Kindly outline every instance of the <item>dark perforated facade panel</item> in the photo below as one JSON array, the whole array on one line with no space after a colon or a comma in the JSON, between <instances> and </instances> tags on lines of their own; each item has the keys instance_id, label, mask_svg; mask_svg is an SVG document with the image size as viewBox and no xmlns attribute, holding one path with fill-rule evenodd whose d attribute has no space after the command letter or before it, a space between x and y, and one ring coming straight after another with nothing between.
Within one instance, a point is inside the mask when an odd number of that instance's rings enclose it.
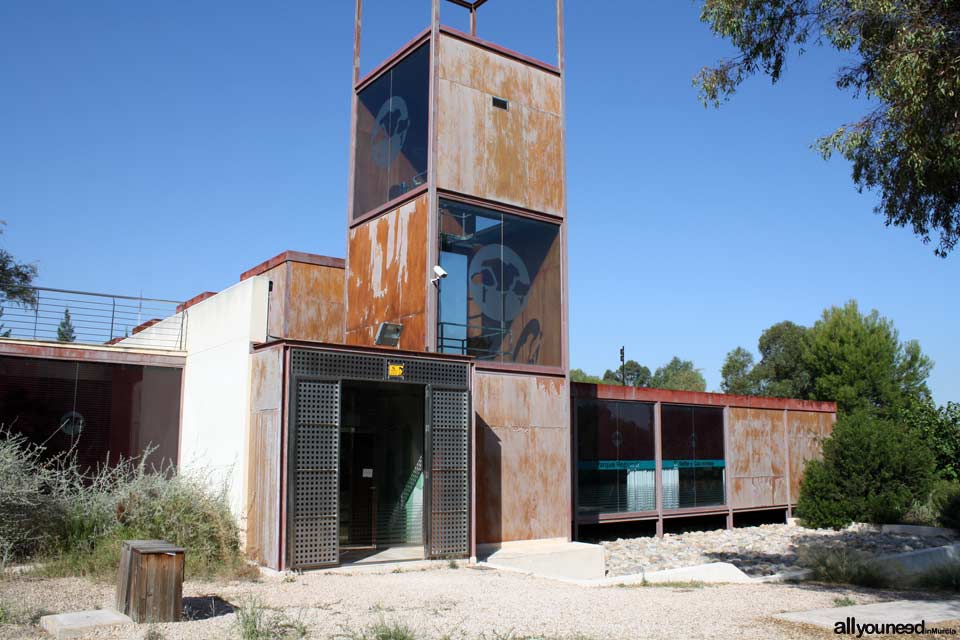
<instances>
[{"instance_id":1,"label":"dark perforated facade panel","mask_svg":"<svg viewBox=\"0 0 960 640\"><path fill-rule=\"evenodd\" d=\"M292 567L334 565L339 562L338 533L340 408L340 383L300 380L297 385L295 426L294 479L292 507L293 532Z\"/></svg>"},{"instance_id":2,"label":"dark perforated facade panel","mask_svg":"<svg viewBox=\"0 0 960 640\"><path fill-rule=\"evenodd\" d=\"M333 379L345 379L379 381L391 381L388 371L390 365L403 365L404 373L401 381L409 383L422 384L462 389L468 389L469 381L469 365L465 363L450 362L404 357L390 357L368 354L304 350L292 350L291 357L292 376L318 376Z\"/></svg>"},{"instance_id":3,"label":"dark perforated facade panel","mask_svg":"<svg viewBox=\"0 0 960 640\"><path fill-rule=\"evenodd\" d=\"M468 391L432 390L431 457L431 516L429 554L434 557L467 555L469 546L469 395Z\"/></svg>"}]
</instances>

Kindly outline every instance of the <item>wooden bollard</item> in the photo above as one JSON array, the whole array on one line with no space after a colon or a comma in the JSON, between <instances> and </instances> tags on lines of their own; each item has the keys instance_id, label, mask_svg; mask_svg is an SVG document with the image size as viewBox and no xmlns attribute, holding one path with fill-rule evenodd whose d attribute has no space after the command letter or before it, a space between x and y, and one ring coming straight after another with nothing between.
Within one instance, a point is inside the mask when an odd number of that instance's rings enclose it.
<instances>
[{"instance_id":1,"label":"wooden bollard","mask_svg":"<svg viewBox=\"0 0 960 640\"><path fill-rule=\"evenodd\" d=\"M166 542L158 540L129 540L122 543L118 574L116 608L137 623L174 622L181 620L182 608L182 585L184 574L185 550Z\"/></svg>"}]
</instances>

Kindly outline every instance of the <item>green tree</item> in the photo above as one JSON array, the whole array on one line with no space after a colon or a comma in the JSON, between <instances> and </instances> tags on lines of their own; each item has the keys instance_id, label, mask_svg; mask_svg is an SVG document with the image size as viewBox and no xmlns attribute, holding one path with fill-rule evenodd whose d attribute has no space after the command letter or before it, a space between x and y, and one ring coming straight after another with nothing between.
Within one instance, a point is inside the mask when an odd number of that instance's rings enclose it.
<instances>
[{"instance_id":1,"label":"green tree","mask_svg":"<svg viewBox=\"0 0 960 640\"><path fill-rule=\"evenodd\" d=\"M682 360L678 357L674 357L671 361L656 370L651 379L650 386L656 388L693 391L706 391L706 381L700 370L696 368L693 362L688 360Z\"/></svg>"},{"instance_id":2,"label":"green tree","mask_svg":"<svg viewBox=\"0 0 960 640\"><path fill-rule=\"evenodd\" d=\"M897 421L917 434L928 446L936 458L938 475L945 480L960 481L960 403L950 402L939 408L930 400L924 399L901 408L897 415Z\"/></svg>"},{"instance_id":3,"label":"green tree","mask_svg":"<svg viewBox=\"0 0 960 640\"><path fill-rule=\"evenodd\" d=\"M0 249L0 318L3 314L4 303L11 302L19 306L32 308L36 306L36 292L31 285L37 274L37 269L35 265L20 262L4 249ZM0 336L9 338L10 332L0 322ZM0 221L0 235L4 233L5 222Z\"/></svg>"},{"instance_id":4,"label":"green tree","mask_svg":"<svg viewBox=\"0 0 960 640\"><path fill-rule=\"evenodd\" d=\"M626 386L645 387L650 386L651 374L650 369L633 360L627 360L623 365L614 370L606 370L603 377L603 383L617 385L626 383Z\"/></svg>"},{"instance_id":5,"label":"green tree","mask_svg":"<svg viewBox=\"0 0 960 640\"><path fill-rule=\"evenodd\" d=\"M72 322L68 306L64 311L63 317L57 328L57 340L60 342L74 342L76 338L74 327Z\"/></svg>"},{"instance_id":6,"label":"green tree","mask_svg":"<svg viewBox=\"0 0 960 640\"><path fill-rule=\"evenodd\" d=\"M811 375L804 362L803 356L807 348L809 329L789 321L784 321L771 326L761 334L758 344L761 359L753 373L758 394L775 397L806 398L811 394Z\"/></svg>"},{"instance_id":7,"label":"green tree","mask_svg":"<svg viewBox=\"0 0 960 640\"><path fill-rule=\"evenodd\" d=\"M811 329L803 357L804 366L810 374L812 382L811 399L836 401L840 412L851 413L857 410L874 411L891 418L899 408L928 399L930 395L926 382L933 364L922 352L916 341L900 342L898 333L891 321L883 317L875 310L866 315L861 314L856 301L850 301L845 306L828 308Z\"/></svg>"},{"instance_id":8,"label":"green tree","mask_svg":"<svg viewBox=\"0 0 960 640\"><path fill-rule=\"evenodd\" d=\"M879 418L870 413L861 411L839 417L832 434L823 444L823 459L809 461L805 468L798 501L798 514L807 526L840 528L856 521L879 523L895 523L901 520L913 503L926 498L934 480L934 457L920 436L892 421Z\"/></svg>"},{"instance_id":9,"label":"green tree","mask_svg":"<svg viewBox=\"0 0 960 640\"><path fill-rule=\"evenodd\" d=\"M700 17L719 36L729 39L740 54L713 67L704 67L695 78L704 103L717 105L730 98L745 79L759 72L778 82L793 48L802 52L808 44L830 45L851 62L840 68L835 85L867 99L868 112L858 121L842 126L815 144L825 158L836 152L852 163L852 178L858 189L877 190L881 198L875 210L884 216L887 225L910 227L925 243L938 234L937 255L946 256L960 239L960 25L960 7L956 0L779 0L704 0Z\"/></svg>"},{"instance_id":10,"label":"green tree","mask_svg":"<svg viewBox=\"0 0 960 640\"><path fill-rule=\"evenodd\" d=\"M596 384L600 384L602 381L599 377L588 374L583 370L578 368L570 369L570 379L572 382L576 382Z\"/></svg>"},{"instance_id":11,"label":"green tree","mask_svg":"<svg viewBox=\"0 0 960 640\"><path fill-rule=\"evenodd\" d=\"M754 374L754 356L747 350L741 347L737 347L727 354L721 370L721 388L724 393L740 395L758 395L758 390Z\"/></svg>"}]
</instances>

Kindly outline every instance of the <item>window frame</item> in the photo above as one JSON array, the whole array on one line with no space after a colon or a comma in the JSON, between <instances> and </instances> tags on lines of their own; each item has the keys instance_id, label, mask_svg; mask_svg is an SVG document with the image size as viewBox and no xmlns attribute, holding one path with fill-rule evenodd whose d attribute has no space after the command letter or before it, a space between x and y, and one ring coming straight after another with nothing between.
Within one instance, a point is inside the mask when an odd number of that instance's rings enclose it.
<instances>
[{"instance_id":1,"label":"window frame","mask_svg":"<svg viewBox=\"0 0 960 640\"><path fill-rule=\"evenodd\" d=\"M442 251L440 236L441 202L446 201L487 210L494 213L539 222L553 224L557 229L557 235L554 242L558 243L560 276L560 283L558 295L560 319L560 363L556 365L533 364L475 359L474 363L477 370L497 371L511 373L527 373L566 377L568 364L567 251L567 238L565 218L542 212L538 212L470 196L456 192L443 189L436 189L435 204L432 208L431 224L435 225L430 233L432 246L433 264L439 265ZM435 332L434 349L439 353L446 353L440 351L439 337L440 315L440 289L434 289L435 302L433 328Z\"/></svg>"}]
</instances>

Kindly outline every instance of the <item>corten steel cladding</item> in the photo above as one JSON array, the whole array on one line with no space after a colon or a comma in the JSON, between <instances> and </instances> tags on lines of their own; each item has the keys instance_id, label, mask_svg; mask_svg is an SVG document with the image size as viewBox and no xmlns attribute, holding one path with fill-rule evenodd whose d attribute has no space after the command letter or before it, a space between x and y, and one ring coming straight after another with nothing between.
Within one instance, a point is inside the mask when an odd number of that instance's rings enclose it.
<instances>
[{"instance_id":1,"label":"corten steel cladding","mask_svg":"<svg viewBox=\"0 0 960 640\"><path fill-rule=\"evenodd\" d=\"M506 375L490 372L476 372L474 399L477 423L477 543L496 543L504 541L568 537L570 533L570 426L568 415L569 393L566 381L561 377L522 375Z\"/></svg>"},{"instance_id":2,"label":"corten steel cladding","mask_svg":"<svg viewBox=\"0 0 960 640\"><path fill-rule=\"evenodd\" d=\"M440 34L440 59L438 93L438 164L438 188L560 217L564 216L565 188L562 171L558 170L563 165L561 96L562 82L558 74L486 50L447 31ZM494 97L508 100L508 109L494 106Z\"/></svg>"},{"instance_id":3,"label":"corten steel cladding","mask_svg":"<svg viewBox=\"0 0 960 640\"><path fill-rule=\"evenodd\" d=\"M783 505L788 503L787 484L786 445L783 424L783 410L749 409L732 407L729 412L728 422L731 450L728 454L730 462L728 472L731 476L732 488L730 502L733 509Z\"/></svg>"},{"instance_id":4,"label":"corten steel cladding","mask_svg":"<svg viewBox=\"0 0 960 640\"><path fill-rule=\"evenodd\" d=\"M343 338L344 288L344 260L294 251L286 251L243 273L241 280L257 275L268 277L272 284L269 296L267 335L271 337L329 343L341 343Z\"/></svg>"},{"instance_id":5,"label":"corten steel cladding","mask_svg":"<svg viewBox=\"0 0 960 640\"><path fill-rule=\"evenodd\" d=\"M424 275L427 271L428 225L428 203L425 195L376 219L351 229L348 236L350 267L347 275L346 344L374 347L376 331L382 322L390 322L404 325L398 348L414 351L426 351L426 303L428 283Z\"/></svg>"}]
</instances>

